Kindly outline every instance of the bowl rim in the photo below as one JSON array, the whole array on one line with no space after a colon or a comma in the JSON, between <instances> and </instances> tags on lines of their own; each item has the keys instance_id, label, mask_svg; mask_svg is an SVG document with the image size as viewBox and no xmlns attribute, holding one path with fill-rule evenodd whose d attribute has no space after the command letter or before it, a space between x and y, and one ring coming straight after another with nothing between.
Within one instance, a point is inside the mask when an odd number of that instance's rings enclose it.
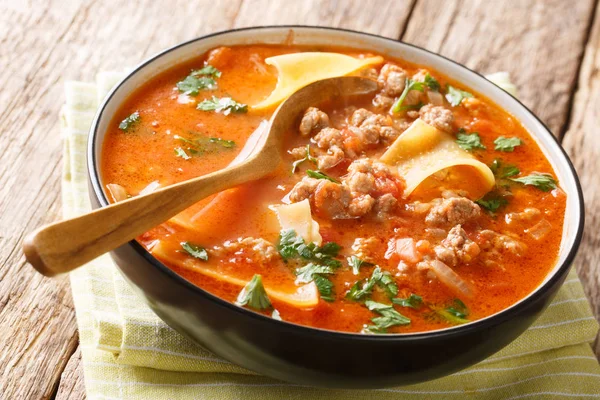
<instances>
[{"instance_id":1,"label":"bowl rim","mask_svg":"<svg viewBox=\"0 0 600 400\"><path fill-rule=\"evenodd\" d=\"M284 328L296 330L298 334L319 335L333 339L385 342L390 341L394 342L437 340L459 336L492 327L515 317L542 298L546 292L566 276L576 255L582 240L585 218L583 194L580 182L573 164L563 147L543 121L538 117L516 97L506 92L521 108L538 122L542 128L536 135L548 135L556 144L567 165L576 187L577 203L579 210L579 220L573 244L561 265L556 266L552 276L525 297L509 307L481 319L464 324L431 331L404 333L393 333L381 335L367 335L360 333L337 331L313 327L275 319L246 308L240 307L213 294L190 282L167 267L134 239L123 246L130 246L152 266L169 278L211 301L234 312L258 319L262 323L274 324L273 328ZM96 159L96 139L98 135L99 122L102 118L106 107L112 100L119 88L143 68L165 55L180 48L199 41L235 32L275 29L288 30L299 29L320 31L334 31L374 38L409 47L425 53L430 57L442 58L467 72L487 81L502 90L499 86L488 80L481 74L445 56L412 44L371 33L342 28L311 25L262 25L225 30L215 32L182 42L159 52L142 61L114 86L99 106L88 133L87 157L88 176L95 196L102 208L109 204L101 185ZM535 135L528 130L531 136Z\"/></svg>"}]
</instances>

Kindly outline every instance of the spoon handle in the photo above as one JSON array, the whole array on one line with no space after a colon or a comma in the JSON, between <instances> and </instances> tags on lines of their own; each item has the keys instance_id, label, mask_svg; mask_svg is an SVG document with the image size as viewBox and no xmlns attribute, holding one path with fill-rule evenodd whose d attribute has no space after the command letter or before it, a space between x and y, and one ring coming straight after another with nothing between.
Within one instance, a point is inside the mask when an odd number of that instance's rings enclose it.
<instances>
[{"instance_id":1,"label":"spoon handle","mask_svg":"<svg viewBox=\"0 0 600 400\"><path fill-rule=\"evenodd\" d=\"M197 178L167 187L142 196L138 196L104 207L83 215L42 227L28 235L24 240L23 249L27 260L37 271L46 276L52 276L71 271L105 253L122 245L172 217L197 202L213 194L230 188L251 180L259 178L269 172L269 168L264 168L256 159Z\"/></svg>"}]
</instances>

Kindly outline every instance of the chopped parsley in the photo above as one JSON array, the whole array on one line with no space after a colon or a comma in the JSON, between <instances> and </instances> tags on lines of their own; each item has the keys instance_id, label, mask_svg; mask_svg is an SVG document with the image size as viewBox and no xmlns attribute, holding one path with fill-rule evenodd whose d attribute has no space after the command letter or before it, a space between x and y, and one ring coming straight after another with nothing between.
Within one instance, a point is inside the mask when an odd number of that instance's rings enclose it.
<instances>
[{"instance_id":1,"label":"chopped parsley","mask_svg":"<svg viewBox=\"0 0 600 400\"><path fill-rule=\"evenodd\" d=\"M214 111L218 113L223 113L224 115L228 115L231 113L246 113L248 110L248 106L245 104L239 103L234 100L230 97L216 98L218 97L214 96L210 99L206 99L197 105L197 110L208 111Z\"/></svg>"},{"instance_id":2,"label":"chopped parsley","mask_svg":"<svg viewBox=\"0 0 600 400\"><path fill-rule=\"evenodd\" d=\"M220 71L215 67L211 65L207 64L202 68L198 70L192 70L191 74L189 75L196 76L203 76L201 75L212 76L217 78L221 77L221 71Z\"/></svg>"},{"instance_id":3,"label":"chopped parsley","mask_svg":"<svg viewBox=\"0 0 600 400\"><path fill-rule=\"evenodd\" d=\"M425 84L425 82L418 81L407 78L405 82L405 87L399 98L397 100L392 107L392 112L395 113L402 111L402 104L408 94L411 90L415 90L423 92Z\"/></svg>"},{"instance_id":4,"label":"chopped parsley","mask_svg":"<svg viewBox=\"0 0 600 400\"><path fill-rule=\"evenodd\" d=\"M127 132L137 124L140 120L140 115L138 111L136 111L130 115L120 122L119 126L118 127L121 131Z\"/></svg>"},{"instance_id":5,"label":"chopped parsley","mask_svg":"<svg viewBox=\"0 0 600 400\"><path fill-rule=\"evenodd\" d=\"M184 159L184 160L188 160L191 159L191 155L190 157L181 147L178 147L173 149L177 157L180 157Z\"/></svg>"},{"instance_id":6,"label":"chopped parsley","mask_svg":"<svg viewBox=\"0 0 600 400\"><path fill-rule=\"evenodd\" d=\"M407 307L415 309L417 309L423 304L423 300L422 297L411 293L409 297L405 298L396 298L392 299L392 302L403 307Z\"/></svg>"},{"instance_id":7,"label":"chopped parsley","mask_svg":"<svg viewBox=\"0 0 600 400\"><path fill-rule=\"evenodd\" d=\"M506 164L500 159L495 159L490 166L490 170L491 169L496 178L503 179L511 177L519 174L521 172L517 166L510 164Z\"/></svg>"},{"instance_id":8,"label":"chopped parsley","mask_svg":"<svg viewBox=\"0 0 600 400\"><path fill-rule=\"evenodd\" d=\"M376 266L372 273L371 277L365 280L360 280L356 282L346 294L346 298L355 301L359 301L371 295L372 292L375 286L382 288L391 299L398 293L398 288L391 275L388 271L382 271L380 267Z\"/></svg>"},{"instance_id":9,"label":"chopped parsley","mask_svg":"<svg viewBox=\"0 0 600 400\"><path fill-rule=\"evenodd\" d=\"M325 275L333 274L342 264L339 260L335 259L341 248L337 243L330 242L320 247L313 243L306 244L302 237L298 236L294 230L281 230L277 248L280 254L284 260L296 260L304 265L296 269L297 283L306 283L314 281L322 299L328 301L334 301L333 284Z\"/></svg>"},{"instance_id":10,"label":"chopped parsley","mask_svg":"<svg viewBox=\"0 0 600 400\"><path fill-rule=\"evenodd\" d=\"M440 317L451 323L456 324L463 324L469 322L467 318L469 314L469 311L467 307L462 301L458 299L454 299L452 304L445 308L440 308L434 309L435 313Z\"/></svg>"},{"instance_id":11,"label":"chopped parsley","mask_svg":"<svg viewBox=\"0 0 600 400\"><path fill-rule=\"evenodd\" d=\"M468 98L473 98L473 95L470 93L456 88L448 84L446 87L447 94L445 96L447 100L452 106L456 106L460 105L463 99Z\"/></svg>"},{"instance_id":12,"label":"chopped parsley","mask_svg":"<svg viewBox=\"0 0 600 400\"><path fill-rule=\"evenodd\" d=\"M354 275L358 275L361 267L363 266L367 267L369 266L373 266L374 264L364 261L353 255L347 258L348 263L352 268L353 273Z\"/></svg>"},{"instance_id":13,"label":"chopped parsley","mask_svg":"<svg viewBox=\"0 0 600 400\"><path fill-rule=\"evenodd\" d=\"M545 192L551 191L557 187L557 182L551 174L545 173L539 173L535 172L527 176L516 178L510 178L511 181L517 182L526 185L530 185L535 187Z\"/></svg>"},{"instance_id":14,"label":"chopped parsley","mask_svg":"<svg viewBox=\"0 0 600 400\"><path fill-rule=\"evenodd\" d=\"M494 140L495 150L500 151L509 152L513 152L515 147L520 146L522 143L521 139L514 137L508 138L501 136Z\"/></svg>"},{"instance_id":15,"label":"chopped parsley","mask_svg":"<svg viewBox=\"0 0 600 400\"><path fill-rule=\"evenodd\" d=\"M208 260L208 254L205 248L202 247L198 245L185 241L187 242L181 242L180 244L183 249L184 252L195 258L200 259L206 261Z\"/></svg>"},{"instance_id":16,"label":"chopped parsley","mask_svg":"<svg viewBox=\"0 0 600 400\"><path fill-rule=\"evenodd\" d=\"M313 164L317 165L318 162L316 158L310 155L310 146L308 143L306 146L306 155L304 158L294 161L292 165L292 174L295 173L299 165L306 161L312 162Z\"/></svg>"},{"instance_id":17,"label":"chopped parsley","mask_svg":"<svg viewBox=\"0 0 600 400\"><path fill-rule=\"evenodd\" d=\"M439 82L428 73L427 72L424 79L424 83L432 90L438 93L441 87Z\"/></svg>"},{"instance_id":18,"label":"chopped parsley","mask_svg":"<svg viewBox=\"0 0 600 400\"><path fill-rule=\"evenodd\" d=\"M306 174L310 177L316 179L324 179L338 184L341 183L337 180L320 171L315 171L310 169L306 171Z\"/></svg>"},{"instance_id":19,"label":"chopped parsley","mask_svg":"<svg viewBox=\"0 0 600 400\"><path fill-rule=\"evenodd\" d=\"M368 300L365 303L368 309L382 316L371 319L373 325L369 325L364 328L364 333L386 333L387 329L394 326L407 325L411 323L410 319L404 316L394 309L393 305L389 305Z\"/></svg>"},{"instance_id":20,"label":"chopped parsley","mask_svg":"<svg viewBox=\"0 0 600 400\"><path fill-rule=\"evenodd\" d=\"M216 81L212 78L204 76L200 77L190 74L184 79L176 84L177 89L181 92L187 95L193 96L197 96L200 90L211 90L216 89L217 85Z\"/></svg>"},{"instance_id":21,"label":"chopped parsley","mask_svg":"<svg viewBox=\"0 0 600 400\"><path fill-rule=\"evenodd\" d=\"M208 153L216 153L223 150L235 148L236 143L232 140L228 140L216 137L206 137L194 132L189 132L194 135L194 139L186 138L176 135L173 137L181 143L185 147L178 147L174 149L176 156L187 160L191 158L191 156L196 156Z\"/></svg>"},{"instance_id":22,"label":"chopped parsley","mask_svg":"<svg viewBox=\"0 0 600 400\"><path fill-rule=\"evenodd\" d=\"M467 133L462 127L457 135L456 143L463 149L467 151L471 151L479 149L486 149L486 146L482 144L481 139L479 133L475 132L471 133Z\"/></svg>"},{"instance_id":23,"label":"chopped parsley","mask_svg":"<svg viewBox=\"0 0 600 400\"><path fill-rule=\"evenodd\" d=\"M246 305L257 310L263 310L271 307L271 303L264 288L261 275L255 274L252 279L248 282L239 294L236 301L236 305L242 306Z\"/></svg>"},{"instance_id":24,"label":"chopped parsley","mask_svg":"<svg viewBox=\"0 0 600 400\"><path fill-rule=\"evenodd\" d=\"M497 210L502 207L508 204L508 200L494 192L490 192L480 199L474 202L479 205L485 209L493 215L494 215Z\"/></svg>"}]
</instances>

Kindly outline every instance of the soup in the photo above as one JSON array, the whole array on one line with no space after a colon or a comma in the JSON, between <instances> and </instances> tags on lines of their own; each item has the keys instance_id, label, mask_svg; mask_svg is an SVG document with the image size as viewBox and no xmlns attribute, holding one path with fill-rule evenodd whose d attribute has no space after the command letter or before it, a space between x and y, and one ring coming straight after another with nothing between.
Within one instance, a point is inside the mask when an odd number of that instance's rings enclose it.
<instances>
[{"instance_id":1,"label":"soup","mask_svg":"<svg viewBox=\"0 0 600 400\"><path fill-rule=\"evenodd\" d=\"M118 201L226 167L235 158L253 132L260 134L278 103L255 107L269 97L285 70L273 68L274 61L298 52L303 59L343 60L342 55L370 62L350 73L376 79L379 89L373 94L314 103L287 132L280 165L270 176L212 196L137 238L148 251L182 277L221 298L274 318L318 328L368 334L420 332L446 328L480 319L503 310L531 293L555 265L561 240L566 196L554 178L554 171L531 136L516 119L483 96L429 67L353 49L255 45L218 48L165 72L140 87L118 110L106 135L101 160L103 182L111 201ZM315 74L323 63L315 63Z\"/></svg>"}]
</instances>

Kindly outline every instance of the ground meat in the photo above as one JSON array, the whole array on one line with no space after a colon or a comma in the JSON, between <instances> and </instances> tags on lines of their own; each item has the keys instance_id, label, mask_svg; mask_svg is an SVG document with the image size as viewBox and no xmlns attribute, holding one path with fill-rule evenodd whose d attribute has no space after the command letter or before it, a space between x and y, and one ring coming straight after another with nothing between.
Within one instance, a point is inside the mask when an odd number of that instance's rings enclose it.
<instances>
[{"instance_id":1,"label":"ground meat","mask_svg":"<svg viewBox=\"0 0 600 400\"><path fill-rule=\"evenodd\" d=\"M406 72L400 67L396 65L391 64L387 64L382 67L378 78L378 82L381 88L381 92L386 95L392 97L400 95L404 89L407 77Z\"/></svg>"},{"instance_id":2,"label":"ground meat","mask_svg":"<svg viewBox=\"0 0 600 400\"><path fill-rule=\"evenodd\" d=\"M352 171L345 180L346 185L349 187L352 192L365 193L369 193L375 189L375 178L372 174L365 172L356 171Z\"/></svg>"},{"instance_id":3,"label":"ground meat","mask_svg":"<svg viewBox=\"0 0 600 400\"><path fill-rule=\"evenodd\" d=\"M299 129L301 136L311 136L324 128L329 127L329 118L327 114L314 107L311 107L306 110L304 115L300 123Z\"/></svg>"},{"instance_id":4,"label":"ground meat","mask_svg":"<svg viewBox=\"0 0 600 400\"><path fill-rule=\"evenodd\" d=\"M500 252L507 252L518 256L522 255L526 248L523 243L507 235L498 233L490 230L482 230L478 236L478 241L482 250L489 252L496 252L496 254Z\"/></svg>"},{"instance_id":5,"label":"ground meat","mask_svg":"<svg viewBox=\"0 0 600 400\"><path fill-rule=\"evenodd\" d=\"M391 215L397 208L398 200L392 195L388 193L381 196L376 200L374 208L377 218L381 219L385 219Z\"/></svg>"},{"instance_id":6,"label":"ground meat","mask_svg":"<svg viewBox=\"0 0 600 400\"><path fill-rule=\"evenodd\" d=\"M373 106L381 110L389 110L392 106L394 102L394 98L381 93L378 93L374 98L372 102Z\"/></svg>"},{"instance_id":7,"label":"ground meat","mask_svg":"<svg viewBox=\"0 0 600 400\"><path fill-rule=\"evenodd\" d=\"M313 194L321 180L312 178L306 176L299 182L295 185L288 195L289 199L292 203L298 202L308 198Z\"/></svg>"},{"instance_id":8,"label":"ground meat","mask_svg":"<svg viewBox=\"0 0 600 400\"><path fill-rule=\"evenodd\" d=\"M345 153L339 146L333 146L328 149L326 153L317 157L317 165L320 170L326 170L334 167L338 164L345 159Z\"/></svg>"},{"instance_id":9,"label":"ground meat","mask_svg":"<svg viewBox=\"0 0 600 400\"><path fill-rule=\"evenodd\" d=\"M372 237L367 238L356 238L351 248L355 256L364 261L374 263L378 257L381 256L376 254L382 251L382 245L379 239Z\"/></svg>"},{"instance_id":10,"label":"ground meat","mask_svg":"<svg viewBox=\"0 0 600 400\"><path fill-rule=\"evenodd\" d=\"M355 217L359 217L363 216L367 214L372 210L375 203L375 199L371 195L367 194L362 194L353 197L348 206L348 215Z\"/></svg>"},{"instance_id":11,"label":"ground meat","mask_svg":"<svg viewBox=\"0 0 600 400\"><path fill-rule=\"evenodd\" d=\"M455 266L459 263L468 263L478 256L481 250L479 246L467 236L461 225L457 225L450 230L447 237L438 245L434 248L437 258L441 261L450 266Z\"/></svg>"},{"instance_id":12,"label":"ground meat","mask_svg":"<svg viewBox=\"0 0 600 400\"><path fill-rule=\"evenodd\" d=\"M362 143L367 144L376 144L380 142L380 140L388 141L393 140L400 134L393 126L393 121L389 115L376 114L364 109L357 109L352 115L350 122L351 126L359 128L359 130L354 130L355 134L360 138Z\"/></svg>"},{"instance_id":13,"label":"ground meat","mask_svg":"<svg viewBox=\"0 0 600 400\"><path fill-rule=\"evenodd\" d=\"M341 148L343 147L345 137L340 130L333 128L324 128L317 134L313 138L319 148L324 149L328 149L333 146Z\"/></svg>"},{"instance_id":14,"label":"ground meat","mask_svg":"<svg viewBox=\"0 0 600 400\"><path fill-rule=\"evenodd\" d=\"M278 252L272 244L261 238L245 237L247 238L240 238L236 241L228 241L223 244L223 246L216 246L210 251L215 255L222 257L244 258L249 262L253 262L262 264L266 264L273 260L277 256Z\"/></svg>"},{"instance_id":15,"label":"ground meat","mask_svg":"<svg viewBox=\"0 0 600 400\"><path fill-rule=\"evenodd\" d=\"M536 208L527 208L521 212L517 213L509 213L505 215L505 221L508 226L517 221L520 222L527 222L531 223L538 219L541 215L541 211Z\"/></svg>"},{"instance_id":16,"label":"ground meat","mask_svg":"<svg viewBox=\"0 0 600 400\"><path fill-rule=\"evenodd\" d=\"M349 218L348 208L352 199L350 191L346 186L322 179L318 184L314 192L313 203L314 201L315 211L318 215L332 219L342 219Z\"/></svg>"},{"instance_id":17,"label":"ground meat","mask_svg":"<svg viewBox=\"0 0 600 400\"><path fill-rule=\"evenodd\" d=\"M453 197L440 200L432 207L425 219L427 223L436 226L452 226L466 223L475 219L481 215L481 209L475 202L463 197Z\"/></svg>"},{"instance_id":18,"label":"ground meat","mask_svg":"<svg viewBox=\"0 0 600 400\"><path fill-rule=\"evenodd\" d=\"M288 151L289 154L296 160L298 160L306 157L307 153L307 150L305 146L301 146L301 147L294 148Z\"/></svg>"},{"instance_id":19,"label":"ground meat","mask_svg":"<svg viewBox=\"0 0 600 400\"><path fill-rule=\"evenodd\" d=\"M450 133L453 131L452 123L454 118L452 111L440 106L434 106L429 104L424 106L420 109L419 114L422 120L427 123L443 131Z\"/></svg>"}]
</instances>

